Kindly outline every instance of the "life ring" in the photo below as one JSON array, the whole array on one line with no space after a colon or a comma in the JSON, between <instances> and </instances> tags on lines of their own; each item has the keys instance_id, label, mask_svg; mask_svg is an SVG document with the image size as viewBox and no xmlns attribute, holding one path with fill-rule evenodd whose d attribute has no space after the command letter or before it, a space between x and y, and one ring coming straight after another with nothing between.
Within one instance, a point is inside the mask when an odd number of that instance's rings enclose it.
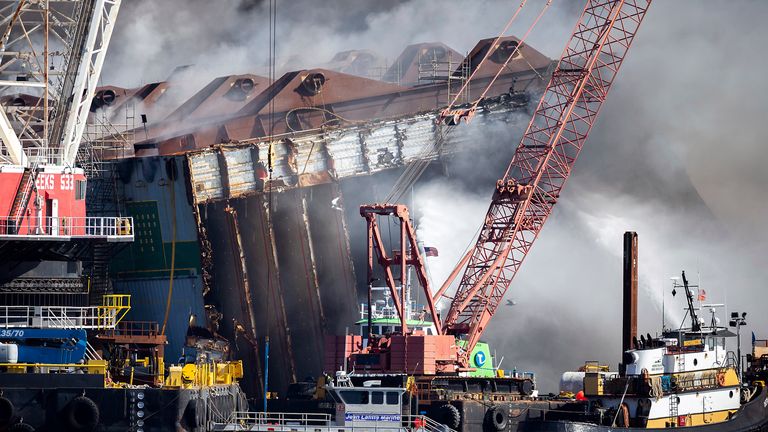
<instances>
[{"instance_id":1,"label":"life ring","mask_svg":"<svg viewBox=\"0 0 768 432\"><path fill-rule=\"evenodd\" d=\"M70 401L65 410L64 419L65 423L70 431L75 432L91 432L95 430L99 423L100 413L98 407L94 401L85 396L78 396Z\"/></svg>"},{"instance_id":2,"label":"life ring","mask_svg":"<svg viewBox=\"0 0 768 432\"><path fill-rule=\"evenodd\" d=\"M502 431L506 429L509 421L509 418L506 407L502 406L495 406L487 411L488 420L490 424L494 429L498 431Z\"/></svg>"},{"instance_id":3,"label":"life ring","mask_svg":"<svg viewBox=\"0 0 768 432\"><path fill-rule=\"evenodd\" d=\"M11 423L13 418L14 410L14 405L9 399L4 397L0 397L0 427L4 427Z\"/></svg>"},{"instance_id":4,"label":"life ring","mask_svg":"<svg viewBox=\"0 0 768 432\"><path fill-rule=\"evenodd\" d=\"M718 372L716 376L717 381L718 385L722 387L725 386L726 379L725 375L726 374L722 372Z\"/></svg>"}]
</instances>

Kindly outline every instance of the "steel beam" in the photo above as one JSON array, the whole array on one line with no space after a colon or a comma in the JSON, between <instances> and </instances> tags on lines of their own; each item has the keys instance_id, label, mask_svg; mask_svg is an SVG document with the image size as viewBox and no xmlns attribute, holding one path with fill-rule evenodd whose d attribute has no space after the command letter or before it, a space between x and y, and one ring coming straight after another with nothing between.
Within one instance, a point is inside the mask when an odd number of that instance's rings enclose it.
<instances>
[{"instance_id":1,"label":"steel beam","mask_svg":"<svg viewBox=\"0 0 768 432\"><path fill-rule=\"evenodd\" d=\"M0 109L0 139L7 151L10 159L13 164L25 167L28 165L28 159L22 147L21 143L8 118L4 110Z\"/></svg>"},{"instance_id":2,"label":"steel beam","mask_svg":"<svg viewBox=\"0 0 768 432\"><path fill-rule=\"evenodd\" d=\"M121 0L96 0L86 42L82 52L77 70L77 77L71 93L65 97L72 100L65 123L61 139L62 157L62 163L70 166L74 165L77 153L87 121L92 100L94 96L113 30L121 4Z\"/></svg>"}]
</instances>

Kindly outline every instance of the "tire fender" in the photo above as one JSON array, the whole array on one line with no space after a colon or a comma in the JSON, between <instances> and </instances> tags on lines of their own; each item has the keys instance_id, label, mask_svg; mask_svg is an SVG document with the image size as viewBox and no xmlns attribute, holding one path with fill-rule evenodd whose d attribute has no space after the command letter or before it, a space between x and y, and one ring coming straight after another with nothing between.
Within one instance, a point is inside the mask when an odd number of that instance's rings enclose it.
<instances>
[{"instance_id":1,"label":"tire fender","mask_svg":"<svg viewBox=\"0 0 768 432\"><path fill-rule=\"evenodd\" d=\"M8 398L4 397L0 397L0 427L4 427L9 425L13 419L15 409L13 404Z\"/></svg>"},{"instance_id":2,"label":"tire fender","mask_svg":"<svg viewBox=\"0 0 768 432\"><path fill-rule=\"evenodd\" d=\"M488 423L493 429L497 431L501 431L506 430L509 423L509 417L507 407L502 405L497 405L488 410L487 414L488 418Z\"/></svg>"},{"instance_id":3,"label":"tire fender","mask_svg":"<svg viewBox=\"0 0 768 432\"><path fill-rule=\"evenodd\" d=\"M454 430L459 430L459 426L461 422L461 415L457 407L450 404L441 405L438 409L438 414L441 423L445 425Z\"/></svg>"},{"instance_id":4,"label":"tire fender","mask_svg":"<svg viewBox=\"0 0 768 432\"><path fill-rule=\"evenodd\" d=\"M67 405L64 411L64 421L68 429L73 432L93 432L99 424L100 414L98 407L94 401L85 396L78 396L71 400Z\"/></svg>"}]
</instances>

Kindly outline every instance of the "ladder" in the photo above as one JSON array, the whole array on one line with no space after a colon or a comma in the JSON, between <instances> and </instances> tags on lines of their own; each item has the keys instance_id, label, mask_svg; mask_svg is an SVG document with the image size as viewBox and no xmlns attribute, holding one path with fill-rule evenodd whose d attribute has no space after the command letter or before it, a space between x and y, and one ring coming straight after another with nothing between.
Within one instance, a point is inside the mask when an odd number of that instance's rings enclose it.
<instances>
[{"instance_id":1,"label":"ladder","mask_svg":"<svg viewBox=\"0 0 768 432\"><path fill-rule=\"evenodd\" d=\"M675 394L671 394L669 397L669 403L670 415L669 413L670 421L670 426L678 426L678 405L679 397Z\"/></svg>"},{"instance_id":2,"label":"ladder","mask_svg":"<svg viewBox=\"0 0 768 432\"><path fill-rule=\"evenodd\" d=\"M29 169L25 169L18 187L15 198L12 205L10 213L10 225L9 229L15 234L18 233L20 227L32 192L35 188L35 184L38 172L38 165L35 161Z\"/></svg>"}]
</instances>

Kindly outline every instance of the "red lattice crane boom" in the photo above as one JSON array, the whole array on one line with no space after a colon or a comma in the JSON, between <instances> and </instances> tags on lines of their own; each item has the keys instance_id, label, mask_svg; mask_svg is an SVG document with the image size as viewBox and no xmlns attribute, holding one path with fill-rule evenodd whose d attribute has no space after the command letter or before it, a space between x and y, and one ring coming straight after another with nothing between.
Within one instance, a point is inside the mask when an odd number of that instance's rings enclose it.
<instances>
[{"instance_id":1,"label":"red lattice crane boom","mask_svg":"<svg viewBox=\"0 0 768 432\"><path fill-rule=\"evenodd\" d=\"M466 339L465 352L470 353L497 309L510 284L553 208L589 133L652 0L589 0L574 30L531 121L504 176L499 180L477 242L458 266L466 266L444 324L446 332ZM453 281L450 277L444 288Z\"/></svg>"}]
</instances>

